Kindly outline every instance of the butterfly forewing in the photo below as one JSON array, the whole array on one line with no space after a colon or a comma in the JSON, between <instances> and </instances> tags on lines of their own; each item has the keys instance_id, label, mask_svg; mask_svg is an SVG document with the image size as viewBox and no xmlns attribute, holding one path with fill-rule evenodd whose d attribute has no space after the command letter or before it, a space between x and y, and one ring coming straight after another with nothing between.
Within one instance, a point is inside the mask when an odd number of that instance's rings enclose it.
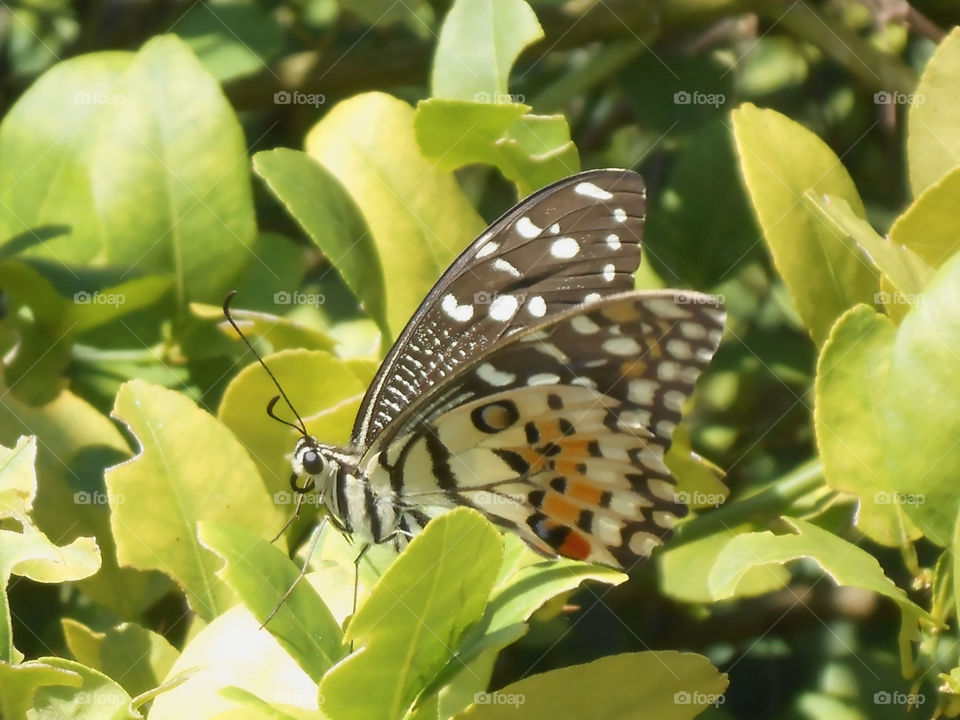
<instances>
[{"instance_id":1,"label":"butterfly forewing","mask_svg":"<svg viewBox=\"0 0 960 720\"><path fill-rule=\"evenodd\" d=\"M599 170L580 173L540 190L497 220L459 256L426 297L381 366L363 402L354 427L352 441L354 447L365 448L385 430L393 435L392 421L435 384L452 375L511 332L537 325L587 300L593 300L633 288L633 274L639 265L646 192L640 175L626 170Z\"/></svg>"},{"instance_id":2,"label":"butterfly forewing","mask_svg":"<svg viewBox=\"0 0 960 720\"><path fill-rule=\"evenodd\" d=\"M542 552L627 567L661 543L686 508L675 499L674 480L663 460L684 404L704 366L711 360L720 339L725 314L713 297L694 293L660 291L623 293L565 311L533 327L503 338L405 412L391 434L377 441L361 463L372 480L392 489L408 527L423 525L422 507L472 506L517 533Z\"/></svg>"}]
</instances>

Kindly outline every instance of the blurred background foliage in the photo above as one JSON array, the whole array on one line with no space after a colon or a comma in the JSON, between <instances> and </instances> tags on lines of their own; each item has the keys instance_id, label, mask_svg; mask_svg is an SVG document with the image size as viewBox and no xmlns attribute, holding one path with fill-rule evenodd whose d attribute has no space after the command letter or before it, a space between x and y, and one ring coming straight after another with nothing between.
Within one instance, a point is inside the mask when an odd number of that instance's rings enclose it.
<instances>
[{"instance_id":1,"label":"blurred background foliage","mask_svg":"<svg viewBox=\"0 0 960 720\"><path fill-rule=\"evenodd\" d=\"M872 225L883 233L909 202L903 104L884 99L912 93L924 65L948 29L960 22L960 8L951 0L798 0L565 1L532 4L545 36L522 51L509 77L509 101L527 103L539 115L563 114L573 144L552 160L570 169L611 166L638 169L648 182L650 202L641 285L696 288L725 295L739 341L725 344L702 385L691 440L694 448L727 471L726 482L740 498L758 492L816 456L811 410L817 352L770 260L741 177L729 111L746 101L778 110L818 134L842 160L855 182ZM260 338L261 349L337 347L342 358L375 356L378 326L396 328L390 317L367 319L351 293L350 277L337 272L282 205L265 155L249 185L249 157L262 150L303 147L312 128L341 102L367 91L382 91L412 104L431 97L431 64L448 4L441 0L248 0L193 2L32 0L5 4L0 13L0 112L7 118L0 142L1 201L9 216L18 206L18 179L32 157L39 163L45 152L25 145L15 120L42 125L78 108L13 106L40 76L68 58L103 50L137 51L155 35L176 34L190 47L237 114L239 127L210 120L229 111L208 94L179 100L196 103L196 117L184 120L207 144L246 150L219 170L239 175L229 197L202 200L233 208L231 237L220 244L222 277L208 275L185 287L158 270L130 278L122 269L140 258L76 258L86 271L72 274L39 252L2 272L6 318L0 324L3 349L35 343L37 351L12 357L5 370L13 410L2 441L10 446L32 412L66 388L107 414L122 382L137 377L178 390L215 413L244 352L215 327L216 313L189 303L216 304L226 288L238 286L240 307L296 321ZM696 604L666 594L654 562L599 599L587 591L541 613L530 634L500 656L494 677L499 686L529 673L641 648L691 650L705 654L732 678L725 704L709 717L863 717L838 714L843 696L899 687L897 610L868 592L838 588L802 568L781 591L725 604ZM17 579L11 588L17 645L29 657L64 648L59 618L76 611L92 622L106 611L96 604L108 589L75 590ZM489 164L458 168L455 178L473 206L488 223L517 200L517 187ZM146 573L150 602L133 609L177 641L182 601L165 578ZM921 544L911 558L861 539L901 587L909 587L917 568L933 565L934 549ZM812 491L801 497L826 525L850 536L855 503ZM74 474L95 489L105 468L126 452L121 437L75 458ZM30 223L31 239L7 216L2 260L41 238L52 243L65 232L60 222ZM130 299L121 320L78 309L76 293L112 289ZM129 223L153 222L150 190L128 191ZM323 301L277 309L277 292L323 297ZM904 708L872 707L868 717L898 717ZM106 133L122 163L124 136ZM466 238L481 227L475 217L459 229ZM262 412L251 399L236 414ZM143 60L144 78L163 69ZM190 232L206 233L202 216ZM107 73L113 56L98 56Z\"/></svg>"}]
</instances>

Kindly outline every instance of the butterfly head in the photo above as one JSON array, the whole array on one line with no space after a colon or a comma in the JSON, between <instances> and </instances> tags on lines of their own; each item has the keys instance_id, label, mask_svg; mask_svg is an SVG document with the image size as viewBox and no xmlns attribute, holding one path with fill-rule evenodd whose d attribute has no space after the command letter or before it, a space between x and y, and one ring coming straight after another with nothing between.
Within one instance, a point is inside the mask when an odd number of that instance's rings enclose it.
<instances>
[{"instance_id":1,"label":"butterfly head","mask_svg":"<svg viewBox=\"0 0 960 720\"><path fill-rule=\"evenodd\" d=\"M323 495L334 481L342 463L342 459L333 446L321 444L309 435L304 435L297 441L292 458L294 478L302 478L306 481L297 483L299 487L304 488L316 486Z\"/></svg>"}]
</instances>

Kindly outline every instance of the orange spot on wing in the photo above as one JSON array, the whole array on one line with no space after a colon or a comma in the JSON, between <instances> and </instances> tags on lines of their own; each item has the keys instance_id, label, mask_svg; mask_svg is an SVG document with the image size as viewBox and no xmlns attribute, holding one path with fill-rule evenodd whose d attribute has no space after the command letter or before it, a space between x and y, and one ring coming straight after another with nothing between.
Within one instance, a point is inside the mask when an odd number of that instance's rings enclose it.
<instances>
[{"instance_id":1,"label":"orange spot on wing","mask_svg":"<svg viewBox=\"0 0 960 720\"><path fill-rule=\"evenodd\" d=\"M627 360L621 364L619 369L622 376L629 378L637 378L645 376L647 369L647 364L641 360Z\"/></svg>"},{"instance_id":2,"label":"orange spot on wing","mask_svg":"<svg viewBox=\"0 0 960 720\"><path fill-rule=\"evenodd\" d=\"M605 306L602 312L609 319L619 323L634 321L639 317L639 313L636 307L631 303L619 303Z\"/></svg>"},{"instance_id":3,"label":"orange spot on wing","mask_svg":"<svg viewBox=\"0 0 960 720\"><path fill-rule=\"evenodd\" d=\"M585 560L591 554L591 546L588 540L582 535L572 530L567 536L563 543L556 551L569 558L577 560Z\"/></svg>"},{"instance_id":4,"label":"orange spot on wing","mask_svg":"<svg viewBox=\"0 0 960 720\"><path fill-rule=\"evenodd\" d=\"M579 516L580 510L574 504L570 502L562 495L552 492L548 492L546 497L540 508L542 512L552 519L566 525L573 525Z\"/></svg>"},{"instance_id":5,"label":"orange spot on wing","mask_svg":"<svg viewBox=\"0 0 960 720\"><path fill-rule=\"evenodd\" d=\"M568 484L565 495L591 505L599 505L603 491L601 488L586 482L577 482Z\"/></svg>"}]
</instances>

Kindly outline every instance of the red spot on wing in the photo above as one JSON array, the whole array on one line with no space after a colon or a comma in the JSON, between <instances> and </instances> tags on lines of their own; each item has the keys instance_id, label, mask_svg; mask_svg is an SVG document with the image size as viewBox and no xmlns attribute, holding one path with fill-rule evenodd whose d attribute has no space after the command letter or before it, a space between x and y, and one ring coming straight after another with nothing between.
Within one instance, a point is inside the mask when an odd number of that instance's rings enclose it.
<instances>
[{"instance_id":1,"label":"red spot on wing","mask_svg":"<svg viewBox=\"0 0 960 720\"><path fill-rule=\"evenodd\" d=\"M585 560L591 554L591 546L588 540L578 532L571 530L557 551L566 557L577 560Z\"/></svg>"}]
</instances>

